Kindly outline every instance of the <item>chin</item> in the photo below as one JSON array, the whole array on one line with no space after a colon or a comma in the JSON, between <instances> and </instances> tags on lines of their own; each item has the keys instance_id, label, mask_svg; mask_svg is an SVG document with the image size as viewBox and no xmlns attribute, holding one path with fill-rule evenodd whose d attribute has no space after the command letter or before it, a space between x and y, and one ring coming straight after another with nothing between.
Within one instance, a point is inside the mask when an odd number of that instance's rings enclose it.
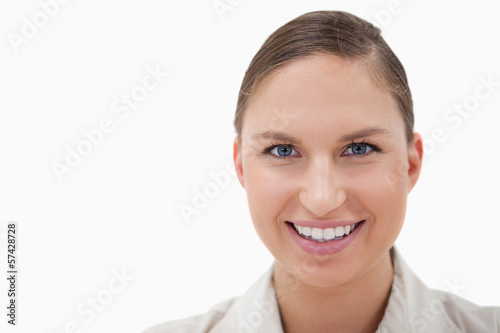
<instances>
[{"instance_id":1,"label":"chin","mask_svg":"<svg viewBox=\"0 0 500 333\"><path fill-rule=\"evenodd\" d=\"M360 277L369 269L365 263L357 263L352 261L328 260L333 258L316 257L310 256L303 259L301 263L295 263L290 270L286 269L299 280L303 283L313 286L320 287L337 287L348 283Z\"/></svg>"}]
</instances>

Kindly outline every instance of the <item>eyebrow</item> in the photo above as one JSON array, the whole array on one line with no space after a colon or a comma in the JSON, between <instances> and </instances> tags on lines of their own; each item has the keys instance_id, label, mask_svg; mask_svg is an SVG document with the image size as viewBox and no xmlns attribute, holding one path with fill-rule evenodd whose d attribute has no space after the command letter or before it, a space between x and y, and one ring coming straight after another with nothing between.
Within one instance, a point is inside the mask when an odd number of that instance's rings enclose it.
<instances>
[{"instance_id":1,"label":"eyebrow","mask_svg":"<svg viewBox=\"0 0 500 333\"><path fill-rule=\"evenodd\" d=\"M340 143L351 141L364 137L373 136L379 136L381 135L386 136L390 136L390 131L382 128L376 127L372 127L364 129L358 131L341 136L338 140L339 144ZM277 131L268 130L263 132L257 133L251 136L252 140L267 139L282 141L287 141L292 144L301 144L302 140L299 139L287 134Z\"/></svg>"},{"instance_id":2,"label":"eyebrow","mask_svg":"<svg viewBox=\"0 0 500 333\"><path fill-rule=\"evenodd\" d=\"M267 139L272 140L287 141L291 143L292 144L299 144L303 141L294 137L278 131L267 130L269 131L266 131L262 132L252 135L252 140Z\"/></svg>"},{"instance_id":3,"label":"eyebrow","mask_svg":"<svg viewBox=\"0 0 500 333\"><path fill-rule=\"evenodd\" d=\"M362 130L349 134L344 135L339 138L338 142L340 143L350 141L364 137L373 136L389 136L391 135L390 131L387 130L382 128L376 127L372 127L370 128L362 129Z\"/></svg>"}]
</instances>

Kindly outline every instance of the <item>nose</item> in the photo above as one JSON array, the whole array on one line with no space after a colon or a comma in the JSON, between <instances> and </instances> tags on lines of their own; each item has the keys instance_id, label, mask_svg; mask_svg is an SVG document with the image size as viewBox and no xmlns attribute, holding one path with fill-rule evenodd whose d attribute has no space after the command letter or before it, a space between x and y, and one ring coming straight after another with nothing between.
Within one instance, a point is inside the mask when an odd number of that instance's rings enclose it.
<instances>
[{"instance_id":1,"label":"nose","mask_svg":"<svg viewBox=\"0 0 500 333\"><path fill-rule=\"evenodd\" d=\"M317 216L325 216L340 206L346 201L347 195L343 185L341 177L338 171L334 167L334 160L330 157L326 156L309 161L307 167L299 194L299 200L309 211Z\"/></svg>"}]
</instances>

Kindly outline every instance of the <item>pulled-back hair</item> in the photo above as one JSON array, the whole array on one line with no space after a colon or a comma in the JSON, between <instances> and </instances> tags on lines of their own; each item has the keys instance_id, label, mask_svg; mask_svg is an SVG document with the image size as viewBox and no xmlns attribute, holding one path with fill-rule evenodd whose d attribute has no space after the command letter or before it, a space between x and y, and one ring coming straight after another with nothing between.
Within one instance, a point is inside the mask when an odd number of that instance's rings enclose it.
<instances>
[{"instance_id":1,"label":"pulled-back hair","mask_svg":"<svg viewBox=\"0 0 500 333\"><path fill-rule=\"evenodd\" d=\"M263 79L280 67L295 60L318 54L328 54L336 56L342 59L359 60L374 80L390 93L396 101L404 120L407 140L411 143L413 136L414 117L412 99L405 71L401 63L382 37L380 29L376 27L369 22L349 13L341 11L316 11L301 15L281 27L269 36L253 58L244 76L239 93L234 121L235 130L241 144L242 122L247 105Z\"/></svg>"}]
</instances>

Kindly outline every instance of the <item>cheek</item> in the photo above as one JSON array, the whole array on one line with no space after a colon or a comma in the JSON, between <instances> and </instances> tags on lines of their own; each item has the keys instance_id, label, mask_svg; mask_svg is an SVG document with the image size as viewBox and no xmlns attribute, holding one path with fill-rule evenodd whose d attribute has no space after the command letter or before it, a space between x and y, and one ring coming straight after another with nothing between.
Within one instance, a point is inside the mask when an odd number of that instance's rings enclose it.
<instances>
[{"instance_id":1,"label":"cheek","mask_svg":"<svg viewBox=\"0 0 500 333\"><path fill-rule=\"evenodd\" d=\"M408 185L409 180L404 162L400 162L396 159L395 159L373 166L367 166L366 171L357 173L356 180L351 182L350 193L360 201L364 208L373 214L375 218L376 230L384 233L389 237L393 237L398 234L402 226L406 212Z\"/></svg>"},{"instance_id":2,"label":"cheek","mask_svg":"<svg viewBox=\"0 0 500 333\"><path fill-rule=\"evenodd\" d=\"M291 183L289 178L282 172L278 172L278 169L265 167L249 166L246 170L245 177L246 191L249 209L254 225L261 238L269 235L276 234L277 230L276 225L279 215L285 208L290 198L290 193Z\"/></svg>"}]
</instances>

